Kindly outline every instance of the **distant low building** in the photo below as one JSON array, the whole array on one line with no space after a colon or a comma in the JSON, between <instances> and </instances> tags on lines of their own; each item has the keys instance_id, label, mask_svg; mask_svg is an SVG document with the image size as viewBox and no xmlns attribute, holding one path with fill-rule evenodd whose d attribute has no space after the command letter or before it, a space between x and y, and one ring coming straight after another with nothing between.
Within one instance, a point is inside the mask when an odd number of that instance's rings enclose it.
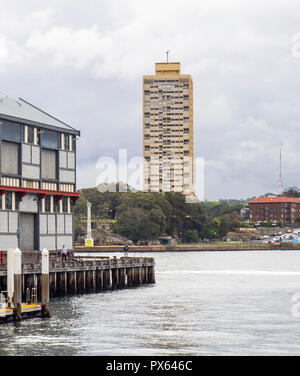
<instances>
[{"instance_id":1,"label":"distant low building","mask_svg":"<svg viewBox=\"0 0 300 376\"><path fill-rule=\"evenodd\" d=\"M41 250L45 247L49 250L59 249L64 245L69 249L73 248L73 205L80 195L76 190L76 138L80 132L22 99L16 99L0 96L0 151L1 159L0 182L0 250L18 247L22 250Z\"/></svg>"},{"instance_id":2,"label":"distant low building","mask_svg":"<svg viewBox=\"0 0 300 376\"><path fill-rule=\"evenodd\" d=\"M281 222L284 226L295 223L296 221L300 219L300 198L274 197L261 197L256 199L249 202L250 214L250 221L253 222L266 222L264 221L272 222L276 221Z\"/></svg>"}]
</instances>

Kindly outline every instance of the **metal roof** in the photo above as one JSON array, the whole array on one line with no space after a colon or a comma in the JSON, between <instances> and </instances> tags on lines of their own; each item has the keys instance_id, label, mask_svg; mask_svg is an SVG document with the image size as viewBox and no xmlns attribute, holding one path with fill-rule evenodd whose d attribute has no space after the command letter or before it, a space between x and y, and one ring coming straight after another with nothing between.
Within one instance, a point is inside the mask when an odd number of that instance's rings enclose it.
<instances>
[{"instance_id":1,"label":"metal roof","mask_svg":"<svg viewBox=\"0 0 300 376\"><path fill-rule=\"evenodd\" d=\"M49 114L21 98L17 99L5 96L0 96L0 116L11 118L11 120L28 122L36 123L50 127L65 129L70 131L74 134L74 131L79 134L79 131L77 131L72 127Z\"/></svg>"}]
</instances>

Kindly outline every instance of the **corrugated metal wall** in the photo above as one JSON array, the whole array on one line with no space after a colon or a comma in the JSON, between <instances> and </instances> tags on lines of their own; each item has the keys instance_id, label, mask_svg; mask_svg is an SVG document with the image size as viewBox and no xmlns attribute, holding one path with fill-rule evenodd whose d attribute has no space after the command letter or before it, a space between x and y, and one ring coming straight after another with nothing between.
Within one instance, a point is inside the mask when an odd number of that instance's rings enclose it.
<instances>
[{"instance_id":1,"label":"corrugated metal wall","mask_svg":"<svg viewBox=\"0 0 300 376\"><path fill-rule=\"evenodd\" d=\"M18 246L18 240L17 235L0 235L0 249L2 250L6 250L9 248L17 248Z\"/></svg>"},{"instance_id":2,"label":"corrugated metal wall","mask_svg":"<svg viewBox=\"0 0 300 376\"><path fill-rule=\"evenodd\" d=\"M72 234L73 232L73 219L72 215L65 215L65 234Z\"/></svg>"},{"instance_id":3,"label":"corrugated metal wall","mask_svg":"<svg viewBox=\"0 0 300 376\"><path fill-rule=\"evenodd\" d=\"M39 180L40 176L40 167L38 166L33 165L29 165L23 164L22 167L22 174L24 178L31 179Z\"/></svg>"},{"instance_id":4,"label":"corrugated metal wall","mask_svg":"<svg viewBox=\"0 0 300 376\"><path fill-rule=\"evenodd\" d=\"M39 223L40 221L40 234L45 235L47 234L47 214L40 214L39 219L40 219Z\"/></svg>"},{"instance_id":5,"label":"corrugated metal wall","mask_svg":"<svg viewBox=\"0 0 300 376\"><path fill-rule=\"evenodd\" d=\"M8 231L8 212L0 212L0 233L7 233ZM1 249L1 244L0 247Z\"/></svg>"},{"instance_id":6,"label":"corrugated metal wall","mask_svg":"<svg viewBox=\"0 0 300 376\"><path fill-rule=\"evenodd\" d=\"M60 174L59 178L61 182L71 183L75 183L75 171L71 170L64 170L60 169Z\"/></svg>"},{"instance_id":7,"label":"corrugated metal wall","mask_svg":"<svg viewBox=\"0 0 300 376\"><path fill-rule=\"evenodd\" d=\"M40 250L44 249L45 248L49 250L56 250L56 237L54 236L40 236Z\"/></svg>"},{"instance_id":8,"label":"corrugated metal wall","mask_svg":"<svg viewBox=\"0 0 300 376\"><path fill-rule=\"evenodd\" d=\"M38 146L30 145L26 144L22 144L22 162L25 163L39 165L40 163L40 147Z\"/></svg>"},{"instance_id":9,"label":"corrugated metal wall","mask_svg":"<svg viewBox=\"0 0 300 376\"><path fill-rule=\"evenodd\" d=\"M10 233L15 233L17 232L18 224L18 213L16 212L10 212L8 213L9 217L9 229L8 229Z\"/></svg>"},{"instance_id":10,"label":"corrugated metal wall","mask_svg":"<svg viewBox=\"0 0 300 376\"><path fill-rule=\"evenodd\" d=\"M56 221L55 214L48 214L48 232L49 236L51 234L56 234Z\"/></svg>"},{"instance_id":11,"label":"corrugated metal wall","mask_svg":"<svg viewBox=\"0 0 300 376\"><path fill-rule=\"evenodd\" d=\"M19 154L19 144L10 142L2 141L1 156L1 172L4 173L19 175L19 162L18 158Z\"/></svg>"},{"instance_id":12,"label":"corrugated metal wall","mask_svg":"<svg viewBox=\"0 0 300 376\"><path fill-rule=\"evenodd\" d=\"M75 154L71 152L68 152L68 168L70 169L74 169L75 167Z\"/></svg>"},{"instance_id":13,"label":"corrugated metal wall","mask_svg":"<svg viewBox=\"0 0 300 376\"><path fill-rule=\"evenodd\" d=\"M66 244L68 248L73 248L73 216L70 214L40 214L39 218L40 220L40 249L46 247L47 249L56 249L56 243L59 250L62 246L62 244ZM44 245L47 244L53 248L48 248ZM55 236L50 236L53 234Z\"/></svg>"},{"instance_id":14,"label":"corrugated metal wall","mask_svg":"<svg viewBox=\"0 0 300 376\"><path fill-rule=\"evenodd\" d=\"M56 153L58 153L54 150L44 149L42 149L42 167L41 165L42 171L42 178L45 179L50 179L55 180L56 178Z\"/></svg>"},{"instance_id":15,"label":"corrugated metal wall","mask_svg":"<svg viewBox=\"0 0 300 376\"><path fill-rule=\"evenodd\" d=\"M63 214L57 214L57 233L60 234L64 234L65 232L65 215Z\"/></svg>"},{"instance_id":16,"label":"corrugated metal wall","mask_svg":"<svg viewBox=\"0 0 300 376\"><path fill-rule=\"evenodd\" d=\"M59 167L62 168L67 168L67 152L63 151L60 151L59 154L60 163Z\"/></svg>"},{"instance_id":17,"label":"corrugated metal wall","mask_svg":"<svg viewBox=\"0 0 300 376\"><path fill-rule=\"evenodd\" d=\"M40 148L37 146L31 146L32 150L32 163L35 164L40 164Z\"/></svg>"},{"instance_id":18,"label":"corrugated metal wall","mask_svg":"<svg viewBox=\"0 0 300 376\"><path fill-rule=\"evenodd\" d=\"M22 144L22 162L27 163L31 163L31 146L26 144Z\"/></svg>"}]
</instances>

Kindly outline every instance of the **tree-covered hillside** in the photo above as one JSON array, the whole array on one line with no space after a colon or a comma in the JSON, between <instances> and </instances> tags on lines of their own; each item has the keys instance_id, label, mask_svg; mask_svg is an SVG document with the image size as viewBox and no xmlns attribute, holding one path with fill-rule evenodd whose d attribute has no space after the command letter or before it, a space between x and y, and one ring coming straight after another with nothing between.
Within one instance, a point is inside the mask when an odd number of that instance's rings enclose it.
<instances>
[{"instance_id":1,"label":"tree-covered hillside","mask_svg":"<svg viewBox=\"0 0 300 376\"><path fill-rule=\"evenodd\" d=\"M243 203L215 202L198 202L190 204L186 203L185 196L179 193L156 193L134 192L129 191L124 193L116 192L100 192L95 188L81 189L81 194L75 206L75 230L76 234L80 233L79 228L86 217L86 205L88 201L92 203L92 217L99 219L114 219L113 231L135 242L139 240L152 240L164 235L168 235L180 241L187 242L197 242L204 239L218 239L224 237L228 231L232 231L234 228L241 227L240 210L243 206Z\"/></svg>"}]
</instances>

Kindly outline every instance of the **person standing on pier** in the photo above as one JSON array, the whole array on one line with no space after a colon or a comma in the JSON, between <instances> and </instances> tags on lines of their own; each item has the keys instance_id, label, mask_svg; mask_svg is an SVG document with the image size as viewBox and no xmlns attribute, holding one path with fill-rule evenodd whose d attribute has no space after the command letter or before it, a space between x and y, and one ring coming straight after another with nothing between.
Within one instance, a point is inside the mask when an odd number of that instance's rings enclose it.
<instances>
[{"instance_id":1,"label":"person standing on pier","mask_svg":"<svg viewBox=\"0 0 300 376\"><path fill-rule=\"evenodd\" d=\"M128 257L128 252L129 248L127 244L124 246L124 257Z\"/></svg>"},{"instance_id":2,"label":"person standing on pier","mask_svg":"<svg viewBox=\"0 0 300 376\"><path fill-rule=\"evenodd\" d=\"M65 246L64 244L61 250L62 261L66 261L67 257L67 248Z\"/></svg>"}]
</instances>

